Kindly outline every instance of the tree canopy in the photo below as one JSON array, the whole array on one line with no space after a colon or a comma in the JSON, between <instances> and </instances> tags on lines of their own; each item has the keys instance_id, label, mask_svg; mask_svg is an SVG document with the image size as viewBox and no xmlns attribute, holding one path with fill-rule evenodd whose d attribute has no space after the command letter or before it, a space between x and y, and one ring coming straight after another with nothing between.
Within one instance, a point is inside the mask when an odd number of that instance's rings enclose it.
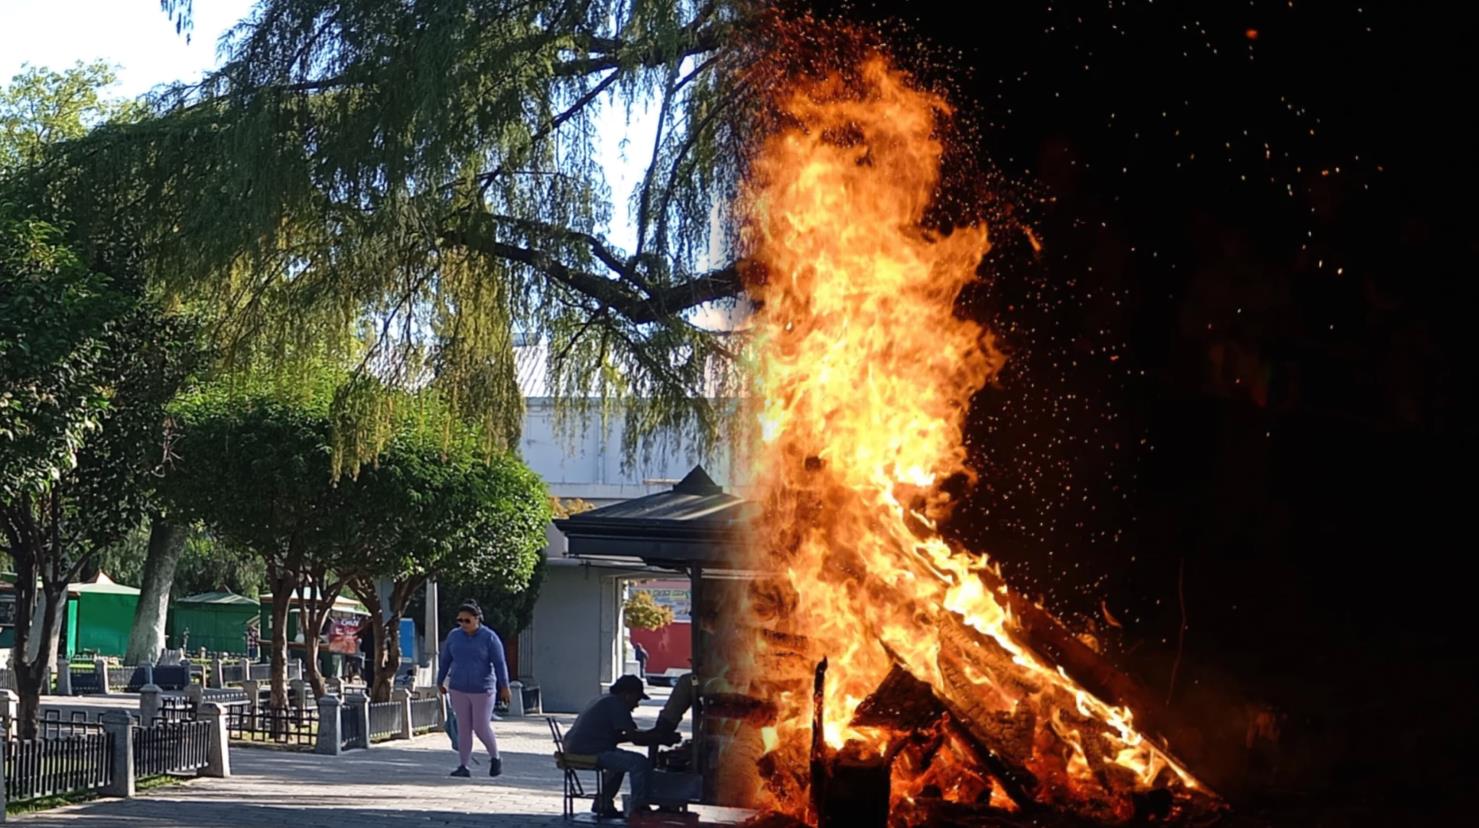
<instances>
[{"instance_id":1,"label":"tree canopy","mask_svg":"<svg viewBox=\"0 0 1479 828\"><path fill-rule=\"evenodd\" d=\"M264 0L226 40L227 62L197 85L175 87L153 100L154 117L99 128L45 164L32 195L62 215L87 226L126 214L145 228L144 257L155 283L212 314L228 364L267 362L290 371L306 351L352 364L381 387L439 394L451 414L479 425L486 453L512 446L522 417L519 372L537 373L549 394L565 402L623 399L630 450L658 428L710 443L725 412L713 399L727 375L725 337L695 322L694 308L739 294L739 277L715 232L733 186L740 145L732 123L747 101L719 44L742 19L743 2L439 0L406 5L366 0ZM634 198L637 244L624 250L606 238L615 206L595 152L598 111L650 103L657 109L657 141L637 153L647 166ZM367 416L340 418L336 434L351 470L383 448L384 432ZM166 1L165 10L188 24L190 3Z\"/></svg>"}]
</instances>

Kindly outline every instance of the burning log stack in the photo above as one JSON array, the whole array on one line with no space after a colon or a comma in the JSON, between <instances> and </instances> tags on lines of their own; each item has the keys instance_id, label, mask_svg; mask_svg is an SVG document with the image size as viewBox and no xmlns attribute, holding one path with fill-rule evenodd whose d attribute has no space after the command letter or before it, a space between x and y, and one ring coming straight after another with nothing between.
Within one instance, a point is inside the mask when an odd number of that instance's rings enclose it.
<instances>
[{"instance_id":1,"label":"burning log stack","mask_svg":"<svg viewBox=\"0 0 1479 828\"><path fill-rule=\"evenodd\" d=\"M734 693L766 703L731 704L730 750L719 768L734 799L817 826L1184 824L1217 809L1217 799L1137 727L1130 711L1145 700L1134 686L1042 610L1008 591L984 556L950 547L936 527L950 506L940 482L962 474L969 480L962 426L973 396L1005 362L988 331L953 310L990 247L984 225L933 229L925 219L941 187L941 162L951 109L942 96L920 89L864 38L843 34L839 53L814 62L799 76L770 77L777 124L753 157L742 205L750 293L759 307L753 318L760 448L753 467L762 515L755 532L755 569L772 574L751 586L742 639L749 646L726 674ZM815 51L829 35L804 30L787 48Z\"/></svg>"}]
</instances>

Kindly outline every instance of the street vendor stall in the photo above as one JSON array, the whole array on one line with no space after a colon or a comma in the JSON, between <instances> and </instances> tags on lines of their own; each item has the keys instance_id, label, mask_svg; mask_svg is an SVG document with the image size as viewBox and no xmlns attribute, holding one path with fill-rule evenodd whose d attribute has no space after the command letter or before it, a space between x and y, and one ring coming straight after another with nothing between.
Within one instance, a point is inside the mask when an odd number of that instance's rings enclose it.
<instances>
[{"instance_id":1,"label":"street vendor stall","mask_svg":"<svg viewBox=\"0 0 1479 828\"><path fill-rule=\"evenodd\" d=\"M569 543L565 555L591 562L639 563L688 576L694 621L691 625L693 674L692 741L657 756L653 785L654 799L724 805L716 794L713 770L723 745L723 723L705 711L705 698L711 689L722 690L723 657L719 650L718 621L744 578L742 530L755 508L748 501L726 492L698 466L671 490L614 504L554 521Z\"/></svg>"},{"instance_id":2,"label":"street vendor stall","mask_svg":"<svg viewBox=\"0 0 1479 828\"><path fill-rule=\"evenodd\" d=\"M355 652L347 643L362 619L368 617L369 612L360 602L349 596L339 595L331 608L328 619L328 629L317 631L322 645L319 652L320 670L327 676L341 676L344 657ZM288 597L292 605L287 622L289 658L301 661L306 657L306 647L301 627L300 596L296 592ZM260 595L260 634L262 642L270 641L272 634L271 625L274 597L270 592ZM308 590L302 598L315 603L318 599L316 591Z\"/></svg>"},{"instance_id":3,"label":"street vendor stall","mask_svg":"<svg viewBox=\"0 0 1479 828\"><path fill-rule=\"evenodd\" d=\"M248 652L248 629L257 619L260 609L258 600L226 591L201 593L177 599L172 602L168 625L169 641L174 648L195 650L201 648L212 653L244 655Z\"/></svg>"}]
</instances>

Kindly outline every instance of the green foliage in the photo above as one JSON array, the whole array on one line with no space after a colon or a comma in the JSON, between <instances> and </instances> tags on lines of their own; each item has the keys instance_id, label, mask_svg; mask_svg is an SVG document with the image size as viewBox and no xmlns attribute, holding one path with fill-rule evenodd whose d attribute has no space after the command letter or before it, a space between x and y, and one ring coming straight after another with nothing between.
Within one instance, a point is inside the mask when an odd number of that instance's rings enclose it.
<instances>
[{"instance_id":1,"label":"green foliage","mask_svg":"<svg viewBox=\"0 0 1479 828\"><path fill-rule=\"evenodd\" d=\"M7 450L0 455L0 502L22 511L36 507L59 487L61 511L45 518L34 516L41 524L64 523L55 539L82 547L54 550L82 558L122 539L141 519L170 438L164 409L195 366L194 325L186 318L164 314L140 295L137 264L126 244L118 243L96 271L83 266L70 251L57 227L0 211L0 437Z\"/></svg>"},{"instance_id":2,"label":"green foliage","mask_svg":"<svg viewBox=\"0 0 1479 828\"><path fill-rule=\"evenodd\" d=\"M734 63L719 48L750 6L742 0L599 0L436 0L405 5L374 0L264 0L231 39L227 63L201 84L176 89L156 100L154 118L108 125L73 145L31 184L36 196L84 227L124 215L142 226L151 278L174 296L213 315L228 367L268 365L292 375L310 354L374 380L338 396L335 428L359 433L344 441L351 471L383 447L364 420L389 416L374 395L411 389L436 393L448 415L474 425L485 457L513 446L522 417L519 372L538 372L550 395L575 406L623 401L629 451L658 429L712 444L726 415L711 399L726 390L728 351L722 338L693 324L692 308L738 294L737 271L707 262L714 218L732 196L741 156L737 130L746 102ZM614 206L594 150L597 108L648 103L660 109L661 126L638 197L638 243L625 250L605 239ZM189 21L190 2L162 0L175 21ZM516 362L519 341L529 342L528 365Z\"/></svg>"},{"instance_id":3,"label":"green foliage","mask_svg":"<svg viewBox=\"0 0 1479 828\"><path fill-rule=\"evenodd\" d=\"M331 403L324 399L287 401L266 396L247 398L214 389L182 401L176 408L183 430L164 489L179 514L203 521L217 538L254 550L295 571L325 565L343 577L407 579L434 571L455 578L497 583L516 591L527 583L543 544L549 509L541 480L510 456L479 457L468 440L444 439L421 427L416 416L402 416L381 452L354 477L333 478Z\"/></svg>"},{"instance_id":4,"label":"green foliage","mask_svg":"<svg viewBox=\"0 0 1479 828\"><path fill-rule=\"evenodd\" d=\"M226 591L254 598L266 589L266 565L261 556L201 531L191 533L176 569L171 594L176 598L207 592Z\"/></svg>"},{"instance_id":5,"label":"green foliage","mask_svg":"<svg viewBox=\"0 0 1479 828\"><path fill-rule=\"evenodd\" d=\"M139 103L109 98L105 91L118 81L114 68L103 62L79 63L59 73L42 67L25 66L0 92L0 174L22 166L41 164L48 149L60 142L78 139L96 126L109 120L136 119L145 111Z\"/></svg>"},{"instance_id":6,"label":"green foliage","mask_svg":"<svg viewBox=\"0 0 1479 828\"><path fill-rule=\"evenodd\" d=\"M623 616L626 626L631 629L653 630L662 628L674 622L674 614L671 608L657 604L650 592L640 590L633 593L623 607Z\"/></svg>"},{"instance_id":7,"label":"green foliage","mask_svg":"<svg viewBox=\"0 0 1479 828\"><path fill-rule=\"evenodd\" d=\"M175 515L203 522L213 534L292 569L309 551L320 547L333 528L326 517L344 511L346 491L332 484L329 426L325 412L268 398L237 401L213 389L181 401L174 407L181 431L174 448L175 456L160 488Z\"/></svg>"},{"instance_id":8,"label":"green foliage","mask_svg":"<svg viewBox=\"0 0 1479 828\"><path fill-rule=\"evenodd\" d=\"M67 246L59 228L35 219L18 217L13 209L0 203L0 448L0 497L8 500L26 493L39 493L75 466L85 437L98 429L109 400L103 379L108 327L128 311L128 299L113 290L112 280L82 264Z\"/></svg>"}]
</instances>

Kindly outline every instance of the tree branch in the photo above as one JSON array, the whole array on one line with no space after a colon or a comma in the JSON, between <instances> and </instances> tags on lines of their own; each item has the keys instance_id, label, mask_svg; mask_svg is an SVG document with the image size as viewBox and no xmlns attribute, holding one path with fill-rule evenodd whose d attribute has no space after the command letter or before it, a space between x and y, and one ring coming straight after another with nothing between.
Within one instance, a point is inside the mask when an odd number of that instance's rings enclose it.
<instances>
[{"instance_id":1,"label":"tree branch","mask_svg":"<svg viewBox=\"0 0 1479 828\"><path fill-rule=\"evenodd\" d=\"M473 233L458 229L443 230L442 241L490 256L524 264L538 271L553 281L590 298L604 308L608 308L635 324L651 323L670 318L684 310L718 299L737 297L742 290L737 263L696 276L677 284L653 288L649 296L642 296L623 282L571 268L547 252L498 242L491 233Z\"/></svg>"}]
</instances>

